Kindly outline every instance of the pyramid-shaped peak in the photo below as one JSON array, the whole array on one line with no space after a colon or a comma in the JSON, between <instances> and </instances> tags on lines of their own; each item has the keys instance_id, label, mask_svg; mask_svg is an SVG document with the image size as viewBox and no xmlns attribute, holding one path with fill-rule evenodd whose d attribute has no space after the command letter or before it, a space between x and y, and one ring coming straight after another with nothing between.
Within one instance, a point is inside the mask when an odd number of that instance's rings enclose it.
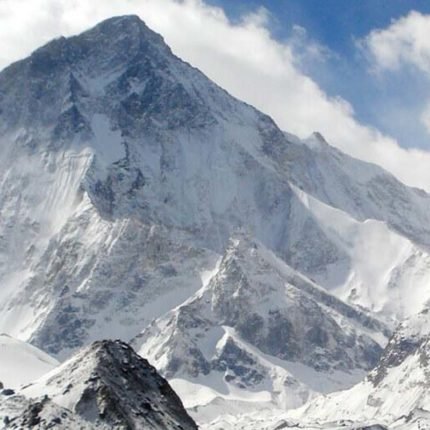
<instances>
[{"instance_id":1,"label":"pyramid-shaped peak","mask_svg":"<svg viewBox=\"0 0 430 430\"><path fill-rule=\"evenodd\" d=\"M144 359L135 353L135 351L126 343L120 340L101 340L93 343L76 355L75 358L79 361L80 356L85 357L85 361L81 361L94 369L110 370L122 368L125 366L129 366L134 369L137 367L149 374L156 374L156 370Z\"/></svg>"}]
</instances>

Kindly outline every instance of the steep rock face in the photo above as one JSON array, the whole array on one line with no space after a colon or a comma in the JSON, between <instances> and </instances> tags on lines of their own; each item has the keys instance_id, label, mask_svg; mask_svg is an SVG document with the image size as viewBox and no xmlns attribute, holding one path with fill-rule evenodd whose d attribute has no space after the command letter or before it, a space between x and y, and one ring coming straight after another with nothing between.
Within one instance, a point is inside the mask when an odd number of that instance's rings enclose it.
<instances>
[{"instance_id":1,"label":"steep rock face","mask_svg":"<svg viewBox=\"0 0 430 430\"><path fill-rule=\"evenodd\" d=\"M66 362L37 381L23 388L19 393L29 399L47 396L54 404L71 412L91 428L118 429L197 429L196 425L186 412L179 398L167 383L148 362L140 357L125 343L118 341L99 341L82 350ZM39 406L40 411L45 408L43 400L31 408ZM25 416L30 414L28 409Z\"/></svg>"},{"instance_id":2,"label":"steep rock face","mask_svg":"<svg viewBox=\"0 0 430 430\"><path fill-rule=\"evenodd\" d=\"M245 234L233 237L216 272L205 286L186 302L149 326L133 343L143 356L148 356L170 380L180 379L201 384L217 392L213 397L229 398L228 392L242 393L244 399L247 391L272 393L269 400L282 407L300 406L315 390L325 392L351 385L376 364L382 348L374 339L384 342L384 337L388 332L383 324L360 311L343 303L289 267L261 244L251 240ZM175 386L181 395L186 393L178 381ZM320 379L318 384L312 384L310 375ZM197 406L199 401L183 398Z\"/></svg>"}]
</instances>

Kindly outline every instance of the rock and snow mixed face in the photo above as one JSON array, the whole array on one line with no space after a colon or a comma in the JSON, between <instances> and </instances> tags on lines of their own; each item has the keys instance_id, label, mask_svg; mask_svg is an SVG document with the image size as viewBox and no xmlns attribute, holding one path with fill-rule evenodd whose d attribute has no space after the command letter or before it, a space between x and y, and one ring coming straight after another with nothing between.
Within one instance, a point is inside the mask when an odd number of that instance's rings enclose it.
<instances>
[{"instance_id":1,"label":"rock and snow mixed face","mask_svg":"<svg viewBox=\"0 0 430 430\"><path fill-rule=\"evenodd\" d=\"M300 406L314 393L332 391L350 386L361 379L377 362L382 348L378 342L385 344L384 334L389 333L380 322L345 304L292 269L260 243L251 240L245 235L237 235L231 241L216 271L207 284L185 303L150 325L133 343L141 355L149 358L172 383L188 407L200 409L195 413L201 419L208 419L221 410L248 404L249 409L265 406L288 408ZM197 397L191 388L201 384L209 387Z\"/></svg>"},{"instance_id":2,"label":"rock and snow mixed face","mask_svg":"<svg viewBox=\"0 0 430 430\"><path fill-rule=\"evenodd\" d=\"M363 381L346 390L318 396L312 399L303 407L287 412L281 410L263 411L241 415L220 415L209 422L204 423L203 429L218 430L222 429L261 430L271 430L291 428L312 429L342 429L346 430L359 429L378 429L415 430L430 428L430 398L429 394L430 378L430 310L425 310L419 314L409 318L401 323L389 341L377 365L366 377Z\"/></svg>"},{"instance_id":3,"label":"rock and snow mixed face","mask_svg":"<svg viewBox=\"0 0 430 430\"><path fill-rule=\"evenodd\" d=\"M149 429L196 430L197 426L186 412L179 398L167 383L147 361L140 357L125 343L118 341L99 341L84 349L55 369L34 382L21 389L17 395L0 400L0 415L7 428L69 428L100 429Z\"/></svg>"},{"instance_id":4,"label":"rock and snow mixed face","mask_svg":"<svg viewBox=\"0 0 430 430\"><path fill-rule=\"evenodd\" d=\"M281 132L271 119L228 95L199 72L173 55L160 37L148 29L137 17L115 17L76 37L57 39L0 73L1 150L0 211L0 276L0 328L62 357L84 344L107 334L129 339L154 319L185 301L202 286L200 272L213 268L234 230L244 226L260 241L296 269L343 298L386 315L398 302L395 291L403 291L411 279L420 281L411 306L418 311L423 302L418 296L429 297L424 270L430 263L426 247L430 199L426 194L403 186L383 170L346 157L322 143L299 142ZM389 249L385 264L367 264L357 256L363 243L376 244L383 237ZM343 222L332 224L323 209L327 206L338 212ZM372 293L374 286L388 294L379 302ZM399 318L409 311L396 308ZM368 217L376 219L370 225L363 220ZM380 189L389 182L385 195ZM352 229L356 240L349 240Z\"/></svg>"},{"instance_id":5,"label":"rock and snow mixed face","mask_svg":"<svg viewBox=\"0 0 430 430\"><path fill-rule=\"evenodd\" d=\"M173 56L163 41L134 16L109 20L77 38L56 40L0 74L2 131L0 210L0 234L3 239L0 254L0 281L2 285L0 305L0 327L62 356L81 345L106 333L128 338L139 332L149 321L181 303L201 287L200 272L212 268L230 235L238 226L247 225L271 247L286 247L286 226L291 199L299 204L286 179L278 172L273 156L287 145L286 139L270 118L235 100L194 69Z\"/></svg>"}]
</instances>

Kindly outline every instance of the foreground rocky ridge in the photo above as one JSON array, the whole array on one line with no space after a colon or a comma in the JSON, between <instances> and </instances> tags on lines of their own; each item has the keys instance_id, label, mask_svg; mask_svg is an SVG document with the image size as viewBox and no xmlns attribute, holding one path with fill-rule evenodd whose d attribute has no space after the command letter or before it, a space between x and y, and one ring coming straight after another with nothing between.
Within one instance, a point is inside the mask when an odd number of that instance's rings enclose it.
<instances>
[{"instance_id":1,"label":"foreground rocky ridge","mask_svg":"<svg viewBox=\"0 0 430 430\"><path fill-rule=\"evenodd\" d=\"M147 361L140 357L125 343L118 341L99 341L82 350L66 362L36 381L22 388L16 396L2 398L0 404L0 414L5 424L4 428L78 428L111 429L167 429L188 430L197 429L196 425L186 412L179 398L167 383Z\"/></svg>"}]
</instances>

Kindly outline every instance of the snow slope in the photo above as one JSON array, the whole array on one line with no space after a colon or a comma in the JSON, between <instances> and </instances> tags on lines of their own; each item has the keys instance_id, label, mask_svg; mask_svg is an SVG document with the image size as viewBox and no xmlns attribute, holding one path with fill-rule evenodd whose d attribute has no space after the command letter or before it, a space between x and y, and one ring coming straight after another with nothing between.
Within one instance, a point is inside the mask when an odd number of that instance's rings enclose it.
<instances>
[{"instance_id":1,"label":"snow slope","mask_svg":"<svg viewBox=\"0 0 430 430\"><path fill-rule=\"evenodd\" d=\"M361 221L372 219L385 222L390 229L394 230L418 244L428 248L430 236L425 224L428 216L428 194L422 190L414 188L406 187L393 176L376 165L357 160L330 146L319 133L314 133L311 137L303 141L287 137L291 143L288 150L288 159L287 163L290 180L298 187L319 200L327 204L351 215L354 219Z\"/></svg>"},{"instance_id":2,"label":"snow slope","mask_svg":"<svg viewBox=\"0 0 430 430\"><path fill-rule=\"evenodd\" d=\"M373 219L359 221L344 211L328 205L297 188L293 187L296 194L315 219L322 230L332 243L346 255L346 259L324 267L321 271L311 273L312 278L331 292L345 301L369 310L388 322L395 325L404 318L419 313L430 299L430 256L422 247L389 227L386 222Z\"/></svg>"},{"instance_id":3,"label":"snow slope","mask_svg":"<svg viewBox=\"0 0 430 430\"><path fill-rule=\"evenodd\" d=\"M59 362L47 354L31 345L13 338L5 334L0 334L0 381L5 388L10 388L15 389L36 379L51 370L59 364Z\"/></svg>"}]
</instances>

